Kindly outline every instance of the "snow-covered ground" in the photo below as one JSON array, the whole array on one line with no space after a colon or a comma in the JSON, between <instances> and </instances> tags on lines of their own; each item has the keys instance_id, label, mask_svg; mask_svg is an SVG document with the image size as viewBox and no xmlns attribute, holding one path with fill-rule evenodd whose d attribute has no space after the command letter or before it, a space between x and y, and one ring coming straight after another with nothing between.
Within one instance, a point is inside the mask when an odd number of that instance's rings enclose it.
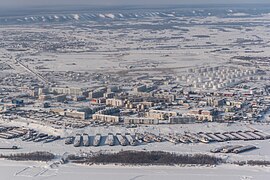
<instances>
[{"instance_id":1,"label":"snow-covered ground","mask_svg":"<svg viewBox=\"0 0 270 180\"><path fill-rule=\"evenodd\" d=\"M100 132L104 136L101 145L97 147L92 146L88 147L75 147L72 145L64 145L64 139L50 143L36 142L27 142L23 141L19 138L10 140L0 139L1 146L8 147L15 145L22 148L15 151L5 150L1 150L0 154L6 154L22 152L47 151L58 155L62 155L66 152L70 154L77 154L101 151L112 152L117 152L123 150L157 151L164 151L188 154L194 154L201 153L214 155L209 151L217 147L231 144L232 145L255 145L258 149L239 154L214 154L216 155L225 158L229 161L261 160L270 160L270 140L235 141L221 142L216 142L208 144L201 143L191 144L184 144L180 143L176 145L170 142L168 142L141 144L137 146L122 146L118 145L112 146L104 145L105 137L110 133L123 133L121 134L129 133L134 134L138 132L142 133L147 132L158 134L160 133L166 135L170 133L176 134L177 133L184 134L184 132L213 132L211 133L220 132L255 130L259 130L264 132L270 134L270 125L266 124L261 124L235 123L229 125L225 123L209 123L189 124L175 125L143 126L136 128L127 128L119 126L103 127L88 127L80 129L60 129L56 130L49 127L45 128L42 126L30 123L27 127L33 128L46 133L57 135L61 135L63 138L71 135L75 136L77 132L81 134L86 133L93 137L93 136ZM11 122L4 124L8 125L23 125L23 122Z\"/></svg>"},{"instance_id":2,"label":"snow-covered ground","mask_svg":"<svg viewBox=\"0 0 270 180\"><path fill-rule=\"evenodd\" d=\"M231 17L223 18L216 16L194 16L187 17L177 16L173 13L152 13L142 15L148 17L137 20L141 15L133 14L132 18L125 21L88 21L81 25L71 24L49 24L42 26L36 24L22 25L8 25L0 27L0 37L2 45L0 49L0 60L15 68L0 73L4 77L11 73L27 74L28 72L14 61L16 57L28 67L41 74L72 71L77 72L95 72L100 73L119 72L125 70L129 73L142 73L142 70L150 74L159 73L173 73L177 75L185 73L183 68L210 65L224 66L231 62L235 56L269 57L269 14L259 16L241 17L247 14L230 10ZM240 180L255 179L269 179L270 169L265 167L241 167L233 165L223 165L215 167L161 167L85 166L80 166L69 164L49 169L49 163L25 162L16 162L0 160L0 180L8 179L66 179L115 179L119 180L154 179L221 179L236 179ZM195 144L179 144L175 145L169 142L143 144L143 145L125 147L118 145L112 147L104 145L97 147L80 147L76 148L71 145L65 145L63 139L48 144L29 142L23 142L20 138L10 140L0 139L0 146L8 147L16 145L22 148L14 151L6 150L0 150L0 154L6 154L23 152L46 151L61 155L65 153L75 154L93 151L105 151L116 152L122 150L164 151L190 154L197 153L211 154L209 150L226 144L247 145L256 145L258 149L240 154L215 154L231 161L256 160L270 160L270 140L242 141L235 141L206 144L201 143ZM252 124L236 123L231 125L214 123L175 125L145 126L133 129L118 126L104 127L88 127L80 129L54 129L49 125L45 125L21 120L9 122L0 122L4 125L12 125L29 127L39 131L64 137L81 133L87 133L92 136L100 132L104 137L109 133L121 133L150 132L158 134L193 132L220 132L246 130L260 130L270 134L270 125L264 124ZM124 18L128 14L104 13L83 15L79 14L42 16L42 22L70 18L76 21L89 17L114 20ZM94 86L89 82L78 82L68 81L64 78L54 78L60 84L87 87ZM30 16L23 19L27 22L31 21L35 22L38 17ZM19 43L19 50L23 44L26 48L24 52L15 50ZM167 16L172 18L163 20L162 16ZM10 51L6 49L14 47L15 51ZM199 13L194 10L193 14Z\"/></svg>"},{"instance_id":3,"label":"snow-covered ground","mask_svg":"<svg viewBox=\"0 0 270 180\"><path fill-rule=\"evenodd\" d=\"M261 167L242 166L230 165L224 165L213 167L207 167L203 166L199 167L180 167L176 166L172 167L156 166L147 167L143 166L121 166L107 165L101 166L93 165L95 166L74 165L72 164L62 165L52 168L48 167L48 163L16 162L1 160L0 163L0 169L1 179L16 180L26 180L30 179L41 180L47 179L48 180L72 180L76 179L85 180L89 179L106 180L153 180L151 179L160 180L165 179L176 180L183 179L190 180L188 179L197 180L197 179L204 180L217 180L215 179L224 180L266 180L270 178L270 168L268 167L261 168Z\"/></svg>"}]
</instances>

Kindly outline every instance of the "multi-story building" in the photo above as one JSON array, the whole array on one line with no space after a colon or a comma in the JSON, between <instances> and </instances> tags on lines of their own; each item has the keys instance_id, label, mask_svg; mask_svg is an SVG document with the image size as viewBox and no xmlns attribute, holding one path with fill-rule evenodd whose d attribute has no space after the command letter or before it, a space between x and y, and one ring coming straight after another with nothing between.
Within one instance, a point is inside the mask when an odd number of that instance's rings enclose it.
<instances>
[{"instance_id":1,"label":"multi-story building","mask_svg":"<svg viewBox=\"0 0 270 180\"><path fill-rule=\"evenodd\" d=\"M123 107L124 105L124 101L120 99L106 99L106 105L116 107Z\"/></svg>"},{"instance_id":2,"label":"multi-story building","mask_svg":"<svg viewBox=\"0 0 270 180\"><path fill-rule=\"evenodd\" d=\"M175 95L173 94L161 93L157 93L159 94L154 94L154 97L161 99L165 99L167 103L168 102L172 102L175 101Z\"/></svg>"},{"instance_id":3,"label":"multi-story building","mask_svg":"<svg viewBox=\"0 0 270 180\"><path fill-rule=\"evenodd\" d=\"M131 118L125 118L124 120L124 124L159 124L159 120L158 119L146 118L141 118L133 117L135 118L129 117Z\"/></svg>"},{"instance_id":4,"label":"multi-story building","mask_svg":"<svg viewBox=\"0 0 270 180\"><path fill-rule=\"evenodd\" d=\"M120 119L119 116L106 115L102 114L93 114L92 119L94 120L98 120L111 123L119 123Z\"/></svg>"},{"instance_id":5,"label":"multi-story building","mask_svg":"<svg viewBox=\"0 0 270 180\"><path fill-rule=\"evenodd\" d=\"M137 85L139 86L135 86L133 89L134 92L145 92L147 89L146 85Z\"/></svg>"},{"instance_id":6,"label":"multi-story building","mask_svg":"<svg viewBox=\"0 0 270 180\"><path fill-rule=\"evenodd\" d=\"M76 88L60 87L51 87L50 89L49 87L49 92L51 93L60 94L64 94L74 96L85 96L89 93L81 88Z\"/></svg>"},{"instance_id":7,"label":"multi-story building","mask_svg":"<svg viewBox=\"0 0 270 180\"><path fill-rule=\"evenodd\" d=\"M67 110L69 111L64 111L64 114L65 116L79 119L84 120L86 119L86 113L84 112L80 112L76 110Z\"/></svg>"},{"instance_id":8,"label":"multi-story building","mask_svg":"<svg viewBox=\"0 0 270 180\"><path fill-rule=\"evenodd\" d=\"M169 117L169 123L172 124L185 124L194 123L196 120L196 118L191 116L172 116L174 117Z\"/></svg>"},{"instance_id":9,"label":"multi-story building","mask_svg":"<svg viewBox=\"0 0 270 180\"><path fill-rule=\"evenodd\" d=\"M154 119L164 120L168 120L170 118L168 117L177 116L177 112L171 111L154 110L150 110L150 111L146 113L146 117Z\"/></svg>"},{"instance_id":10,"label":"multi-story building","mask_svg":"<svg viewBox=\"0 0 270 180\"><path fill-rule=\"evenodd\" d=\"M192 110L185 114L187 116L196 118L196 120L201 121L213 121L217 118L217 114L215 110L216 109L207 109L201 110L203 109L199 109L197 110Z\"/></svg>"}]
</instances>

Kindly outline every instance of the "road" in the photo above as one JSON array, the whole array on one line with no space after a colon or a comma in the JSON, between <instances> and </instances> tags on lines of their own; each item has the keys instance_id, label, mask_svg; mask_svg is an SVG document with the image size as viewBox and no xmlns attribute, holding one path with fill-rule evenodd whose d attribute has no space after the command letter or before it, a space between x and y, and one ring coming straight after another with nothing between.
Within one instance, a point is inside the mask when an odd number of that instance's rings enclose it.
<instances>
[{"instance_id":1,"label":"road","mask_svg":"<svg viewBox=\"0 0 270 180\"><path fill-rule=\"evenodd\" d=\"M47 85L51 84L50 83L49 80L44 77L37 72L36 72L32 69L31 69L26 65L21 62L18 58L14 58L9 52L5 51L6 52L2 52L4 56L7 60L6 63L10 65L16 72L21 72L22 70L20 69L22 69L30 74L34 77L37 78L43 83ZM21 68L19 69L17 65L16 67L16 64L20 66Z\"/></svg>"}]
</instances>

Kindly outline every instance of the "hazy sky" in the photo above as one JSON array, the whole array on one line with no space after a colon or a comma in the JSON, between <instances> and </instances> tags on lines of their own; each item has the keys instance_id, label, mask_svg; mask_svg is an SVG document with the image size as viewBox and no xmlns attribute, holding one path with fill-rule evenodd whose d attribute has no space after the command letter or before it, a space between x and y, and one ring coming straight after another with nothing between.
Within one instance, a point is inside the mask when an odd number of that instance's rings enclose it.
<instances>
[{"instance_id":1,"label":"hazy sky","mask_svg":"<svg viewBox=\"0 0 270 180\"><path fill-rule=\"evenodd\" d=\"M22 7L50 5L128 5L137 4L141 5L148 4L146 5L171 4L200 4L211 3L218 4L223 3L221 4L236 3L270 3L270 1L268 0L0 0L0 7Z\"/></svg>"}]
</instances>

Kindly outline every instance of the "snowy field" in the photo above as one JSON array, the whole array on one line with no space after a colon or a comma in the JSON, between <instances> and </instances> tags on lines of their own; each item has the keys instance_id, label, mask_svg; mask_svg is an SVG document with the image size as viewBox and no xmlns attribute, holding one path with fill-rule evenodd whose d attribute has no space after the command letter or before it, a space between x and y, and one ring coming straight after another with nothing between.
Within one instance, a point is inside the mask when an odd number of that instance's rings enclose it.
<instances>
[{"instance_id":1,"label":"snowy field","mask_svg":"<svg viewBox=\"0 0 270 180\"><path fill-rule=\"evenodd\" d=\"M47 24L43 27L35 24L22 25L18 26L6 25L0 27L0 37L4 45L0 50L0 57L10 56L18 59L23 63L32 69L41 74L72 71L77 72L93 72L100 73L117 72L125 70L132 72L147 70L147 73L151 74L155 71L160 72L165 72L178 74L182 74L183 68L208 65L224 65L235 61L234 56L269 57L268 44L269 40L269 14L261 14L257 16L241 16L233 14L225 18L209 15L205 16L169 17L162 17L156 16L138 19L129 19L125 21L113 21L82 22L82 24L71 23L65 24ZM82 86L92 86L91 82L85 83L67 82L66 79L52 78L60 84ZM15 68L14 72L26 73L11 62L7 63ZM16 47L26 46L25 51L18 51ZM15 49L11 51L6 48ZM113 17L111 15L103 17Z\"/></svg>"},{"instance_id":2,"label":"snowy field","mask_svg":"<svg viewBox=\"0 0 270 180\"><path fill-rule=\"evenodd\" d=\"M224 180L266 180L270 178L270 168L268 167L260 168L262 167L255 167L243 166L245 167L230 165L223 165L215 167L203 167L205 166L197 167L170 167L156 166L150 167L138 166L134 167L128 166L115 166L111 165L99 166L92 166L74 165L70 164L52 168L48 167L48 164L44 163L16 162L0 160L0 167L1 179L16 180L26 180L30 179L41 180L72 180L76 179L85 180L91 179L106 180L153 180L151 179L160 180L166 179L175 180L183 179L190 180L188 179L197 180L197 179L204 180L217 180L215 179Z\"/></svg>"},{"instance_id":3,"label":"snowy field","mask_svg":"<svg viewBox=\"0 0 270 180\"><path fill-rule=\"evenodd\" d=\"M90 87L98 85L103 85L107 82L95 82L90 74L88 81L69 81L60 74L57 78L54 74L72 71L76 73L117 74L123 78L123 71L130 76L143 75L147 74L151 76L172 74L179 76L186 73L185 69L191 67L237 65L248 61L237 61L234 56L246 56L269 59L270 25L270 14L263 11L256 14L247 14L247 11L256 11L256 8L237 11L225 8L222 12L213 8L212 10L184 10L192 12L185 12L174 10L154 10L161 12L126 13L122 12L94 13L87 12L67 14L33 15L17 17L0 17L0 63L5 63L13 68L0 73L1 79L12 74L34 76L18 64L17 60L33 71L42 75L58 85L63 86ZM257 166L238 166L229 164L212 167L199 166L193 167L163 167L159 166L147 167L116 166L112 165L100 166L83 166L68 164L50 167L54 162L43 163L39 162L19 162L0 160L0 180L26 180L30 179L43 180L71 180L75 179L86 180L90 179L105 180L162 180L166 178L174 180L184 179L217 180L270 180L270 168ZM64 138L47 144L40 142L23 142L20 138L8 140L0 138L0 147L10 147L15 145L21 148L17 150L0 150L0 154L24 153L38 151L47 151L62 157L63 153L74 154L82 154L92 152L117 152L123 150L156 151L163 151L187 154L195 154L199 153L214 155L209 151L214 148L230 144L235 145L255 145L258 149L239 154L214 154L225 159L229 162L251 160L265 160L270 161L270 140L235 141L205 144L201 143L191 144L173 144L169 142L143 144L136 146L108 146L103 143L98 147L76 147L64 144ZM0 125L28 127L43 132L64 137L87 133L92 136L100 132L105 137L110 133L132 133L130 134L149 132L157 134L171 134L190 132L221 132L253 130L258 130L270 134L270 124L248 124L244 123L226 124L212 123L173 125L143 126L136 128L127 128L118 126L102 127L87 127L80 129L55 129L49 125L22 119L18 119L14 121L0 121ZM262 67L267 69L267 65Z\"/></svg>"},{"instance_id":4,"label":"snowy field","mask_svg":"<svg viewBox=\"0 0 270 180\"><path fill-rule=\"evenodd\" d=\"M61 137L74 136L78 133L82 134L87 133L92 137L98 133L104 136L101 141L101 145L97 147L92 146L88 147L75 147L72 145L64 145L64 139L55 141L50 143L36 142L27 142L23 141L19 138L10 140L0 139L1 146L8 147L15 145L21 148L17 150L1 150L0 153L3 154L20 153L20 152L24 153L36 151L47 151L55 154L61 156L65 153L72 154L79 154L102 151L107 152L117 152L123 150L157 151L163 151L187 154L196 154L200 153L213 155L209 150L226 145L255 145L258 149L239 154L235 154L229 153L230 154L219 153L214 155L227 159L227 161L263 160L267 160L270 161L270 140L261 140L243 141L243 140L223 142L215 142L207 144L203 143L185 144L180 143L176 145L168 141L159 143L155 142L146 144L141 144L137 146L127 146L123 147L118 144L114 146L109 146L104 144L106 138L109 132L114 134L119 133L123 134L128 133L134 134L137 132L141 133L148 132L159 134L159 133L167 135L170 133L175 134L177 133L184 134L184 132L213 132L211 133L219 132L223 132L253 130L258 130L270 134L270 125L266 124L259 124L235 123L229 125L225 123L209 123L193 124L171 125L147 126L143 126L136 128L127 128L119 126L103 127L87 127L80 129L55 129L32 123L29 123L28 126L42 132L57 135L61 135ZM25 125L21 122L4 123L9 126L14 125Z\"/></svg>"}]
</instances>

